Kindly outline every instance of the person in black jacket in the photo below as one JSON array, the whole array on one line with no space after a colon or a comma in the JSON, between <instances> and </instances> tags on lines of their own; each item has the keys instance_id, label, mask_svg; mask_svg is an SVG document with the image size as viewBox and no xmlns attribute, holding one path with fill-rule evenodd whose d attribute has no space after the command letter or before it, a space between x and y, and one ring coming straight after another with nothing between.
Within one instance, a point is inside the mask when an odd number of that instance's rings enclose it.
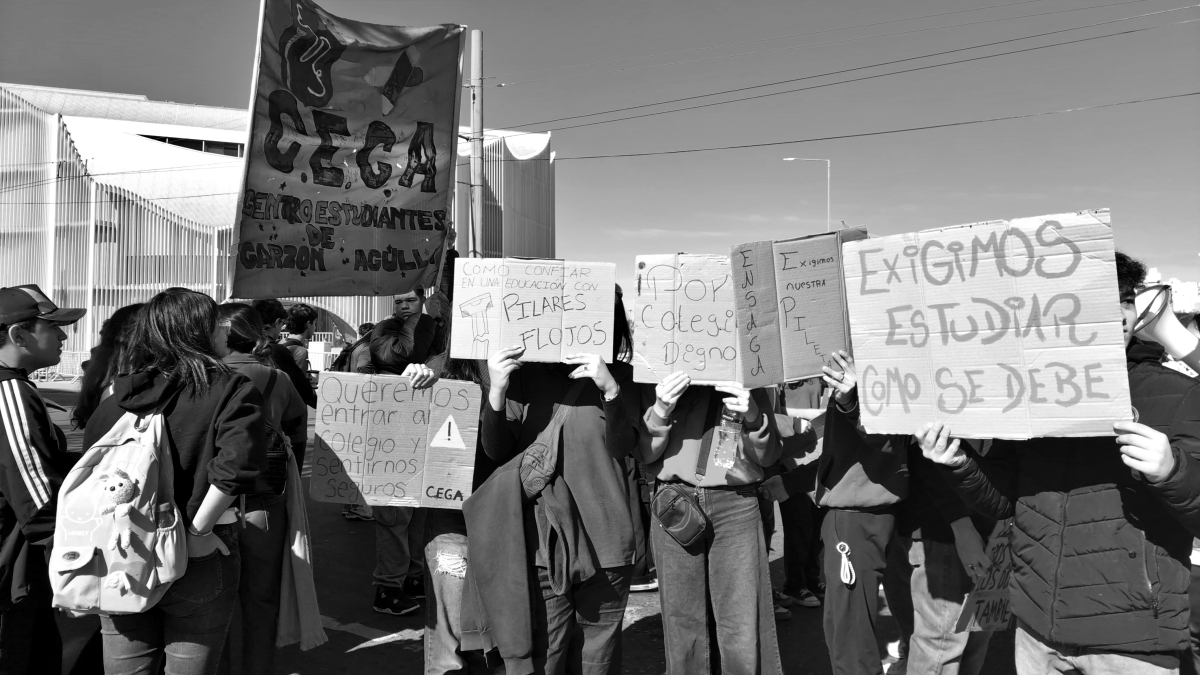
<instances>
[{"instance_id":1,"label":"person in black jacket","mask_svg":"<svg viewBox=\"0 0 1200 675\"><path fill-rule=\"evenodd\" d=\"M45 403L27 374L59 363L66 335L61 327L76 322L86 311L81 309L60 309L35 285L0 289L0 541L0 673L55 673L61 670L62 646L51 603L52 596L46 560L53 538L58 493L64 478L77 457L67 454L64 433L51 422Z\"/></svg>"},{"instance_id":2,"label":"person in black jacket","mask_svg":"<svg viewBox=\"0 0 1200 675\"><path fill-rule=\"evenodd\" d=\"M310 408L316 408L317 397L307 374L297 365L291 350L277 342L289 316L281 303L278 299L261 299L253 302L252 306L262 319L265 334L272 342L271 360L274 366L285 373L305 403ZM299 448L292 448L297 454L298 466L303 466L303 458L305 446L301 444Z\"/></svg>"},{"instance_id":3,"label":"person in black jacket","mask_svg":"<svg viewBox=\"0 0 1200 675\"><path fill-rule=\"evenodd\" d=\"M170 289L155 296L136 316L129 349L121 363L122 375L115 380L112 395L104 400L90 419L84 437L84 449L92 447L129 411L140 416L162 410L171 444L174 499L187 528L188 563L184 575L175 580L156 606L140 614L101 616L106 673L153 673L165 663L166 673L215 673L237 602L241 568L236 511L232 507L238 496L255 492L266 455L263 398L249 378L231 371L216 355L215 346L219 333L217 304L208 296L185 289Z\"/></svg>"},{"instance_id":4,"label":"person in black jacket","mask_svg":"<svg viewBox=\"0 0 1200 675\"><path fill-rule=\"evenodd\" d=\"M376 567L374 572L375 596L373 607L376 612L404 616L421 608L416 600L425 596L423 543L425 510L411 507L375 506L370 511L376 523ZM395 314L375 325L370 338L371 371L375 373L410 376L415 389L428 387L436 378L433 371L424 364L431 355L436 330L434 320L424 312L424 290L418 287L411 292L395 296Z\"/></svg>"},{"instance_id":5,"label":"person in black jacket","mask_svg":"<svg viewBox=\"0 0 1200 675\"><path fill-rule=\"evenodd\" d=\"M1200 533L1200 382L1161 366L1163 347L1133 337L1133 295L1145 276L1145 267L1117 252L1117 268L1123 312L1130 394L1137 421L1115 421L1116 437L1038 438L1025 441L995 441L985 458L963 448L944 425L927 425L918 432L924 456L951 469L943 472L975 510L995 518L1014 517L1013 543L1014 565L1010 583L1012 611L1018 620L1016 662L1019 674L1055 672L1158 674L1178 672L1179 654L1189 647L1189 558L1193 536Z\"/></svg>"}]
</instances>

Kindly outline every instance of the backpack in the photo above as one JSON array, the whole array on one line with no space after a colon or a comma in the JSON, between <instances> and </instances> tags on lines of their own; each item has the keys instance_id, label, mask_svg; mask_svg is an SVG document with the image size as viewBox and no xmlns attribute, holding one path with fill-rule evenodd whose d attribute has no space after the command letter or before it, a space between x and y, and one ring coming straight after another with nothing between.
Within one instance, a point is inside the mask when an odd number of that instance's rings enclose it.
<instances>
[{"instance_id":1,"label":"backpack","mask_svg":"<svg viewBox=\"0 0 1200 675\"><path fill-rule=\"evenodd\" d=\"M371 333L369 332L353 343L344 347L327 370L335 372L352 372L353 352L360 346L369 342Z\"/></svg>"},{"instance_id":2,"label":"backpack","mask_svg":"<svg viewBox=\"0 0 1200 675\"><path fill-rule=\"evenodd\" d=\"M173 498L173 466L163 407L143 417L127 411L83 456L65 478L59 495L49 571L54 607L63 609L73 616L93 614L137 614L153 608L173 582L185 573L188 559L185 527Z\"/></svg>"}]
</instances>

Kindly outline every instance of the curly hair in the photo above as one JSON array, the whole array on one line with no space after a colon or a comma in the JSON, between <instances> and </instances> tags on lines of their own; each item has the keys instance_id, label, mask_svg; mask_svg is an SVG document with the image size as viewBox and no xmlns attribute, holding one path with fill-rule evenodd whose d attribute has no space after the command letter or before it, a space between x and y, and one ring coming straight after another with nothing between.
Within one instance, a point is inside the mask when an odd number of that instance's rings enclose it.
<instances>
[{"instance_id":1,"label":"curly hair","mask_svg":"<svg viewBox=\"0 0 1200 675\"><path fill-rule=\"evenodd\" d=\"M1147 268L1142 262L1118 250L1116 254L1117 281L1122 302L1131 301L1138 288L1144 284L1147 273Z\"/></svg>"}]
</instances>

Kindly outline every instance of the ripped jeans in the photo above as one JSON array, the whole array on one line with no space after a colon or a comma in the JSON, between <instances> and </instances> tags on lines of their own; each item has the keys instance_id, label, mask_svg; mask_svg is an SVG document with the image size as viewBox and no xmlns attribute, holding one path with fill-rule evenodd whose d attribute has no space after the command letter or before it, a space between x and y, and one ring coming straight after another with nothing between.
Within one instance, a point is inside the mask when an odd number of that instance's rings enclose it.
<instances>
[{"instance_id":1,"label":"ripped jeans","mask_svg":"<svg viewBox=\"0 0 1200 675\"><path fill-rule=\"evenodd\" d=\"M425 675L476 674L504 673L504 667L499 660L495 669L488 669L482 652L461 652L460 609L466 571L469 557L465 523L461 512L429 508L425 521L425 630L424 641Z\"/></svg>"}]
</instances>

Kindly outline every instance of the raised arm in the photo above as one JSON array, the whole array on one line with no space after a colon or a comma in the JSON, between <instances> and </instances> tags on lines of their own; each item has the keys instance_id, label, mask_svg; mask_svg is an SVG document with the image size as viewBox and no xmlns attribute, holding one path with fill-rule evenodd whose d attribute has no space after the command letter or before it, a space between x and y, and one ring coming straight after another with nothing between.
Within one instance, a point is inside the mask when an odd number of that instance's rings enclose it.
<instances>
[{"instance_id":1,"label":"raised arm","mask_svg":"<svg viewBox=\"0 0 1200 675\"><path fill-rule=\"evenodd\" d=\"M915 435L925 457L943 467L943 476L951 486L974 511L997 520L1011 516L1015 510L1016 460L1014 449L1009 442L1001 441L994 442L986 458L982 458L972 450L965 449L959 439L951 437L949 428L942 423L929 423L919 429Z\"/></svg>"},{"instance_id":2,"label":"raised arm","mask_svg":"<svg viewBox=\"0 0 1200 675\"><path fill-rule=\"evenodd\" d=\"M496 352L487 361L490 378L490 387L487 400L484 405L480 426L480 431L484 452L492 459L499 462L505 461L515 454L516 445L522 429L523 407L519 402L509 400L508 393L514 374L522 365L519 358L524 352L524 347L513 347Z\"/></svg>"},{"instance_id":3,"label":"raised arm","mask_svg":"<svg viewBox=\"0 0 1200 675\"><path fill-rule=\"evenodd\" d=\"M1176 517L1193 536L1200 536L1200 385L1191 388L1179 407L1166 435L1138 423L1120 422L1114 427L1121 435L1117 437L1125 463L1140 472L1154 492L1169 506Z\"/></svg>"},{"instance_id":4,"label":"raised arm","mask_svg":"<svg viewBox=\"0 0 1200 675\"><path fill-rule=\"evenodd\" d=\"M654 389L654 400L646 409L642 419L648 438L648 442L639 443L636 450L640 461L647 464L657 461L663 454L669 444L672 425L671 416L677 404L690 385L690 377L684 372L673 372L666 376Z\"/></svg>"}]
</instances>

